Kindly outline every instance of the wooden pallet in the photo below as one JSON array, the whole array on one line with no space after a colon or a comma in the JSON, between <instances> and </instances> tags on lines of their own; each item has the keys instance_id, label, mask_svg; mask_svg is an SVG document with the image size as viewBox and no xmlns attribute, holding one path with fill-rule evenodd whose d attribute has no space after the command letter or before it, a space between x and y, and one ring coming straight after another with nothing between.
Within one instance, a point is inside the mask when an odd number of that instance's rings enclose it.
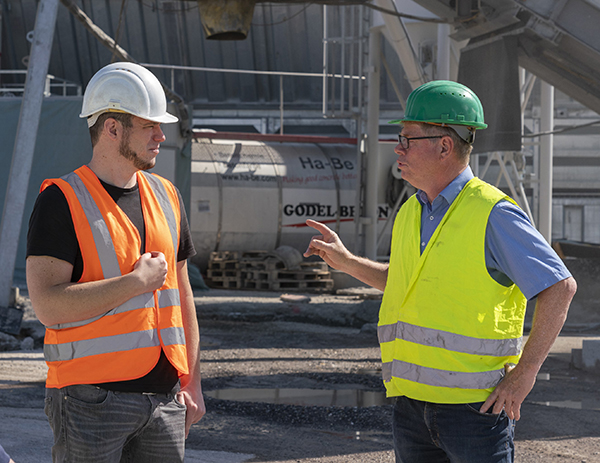
<instances>
[{"instance_id":1,"label":"wooden pallet","mask_svg":"<svg viewBox=\"0 0 600 463\"><path fill-rule=\"evenodd\" d=\"M242 279L238 277L239 278L235 278L218 277L214 278L211 278L208 282L211 287L219 289L239 289L243 288Z\"/></svg>"},{"instance_id":2,"label":"wooden pallet","mask_svg":"<svg viewBox=\"0 0 600 463\"><path fill-rule=\"evenodd\" d=\"M294 270L280 269L270 270L253 267L248 267L241 270L244 287L248 289L302 291L328 291L333 289L333 282L327 264L323 262L309 262L300 264L299 269Z\"/></svg>"},{"instance_id":3,"label":"wooden pallet","mask_svg":"<svg viewBox=\"0 0 600 463\"><path fill-rule=\"evenodd\" d=\"M270 259L266 260L244 260L240 261L239 266L240 270L250 270L248 271L259 270L268 271L280 269L284 269L285 267L284 263L277 259Z\"/></svg>"},{"instance_id":4,"label":"wooden pallet","mask_svg":"<svg viewBox=\"0 0 600 463\"><path fill-rule=\"evenodd\" d=\"M221 271L232 270L238 270L240 265L238 260L224 260L222 261L213 261L209 262L208 268L211 270L217 270Z\"/></svg>"},{"instance_id":5,"label":"wooden pallet","mask_svg":"<svg viewBox=\"0 0 600 463\"><path fill-rule=\"evenodd\" d=\"M329 291L333 289L334 285L334 281L331 279L324 279L320 280L279 280L271 282L271 290L280 291L278 290L293 291Z\"/></svg>"},{"instance_id":6,"label":"wooden pallet","mask_svg":"<svg viewBox=\"0 0 600 463\"><path fill-rule=\"evenodd\" d=\"M211 287L227 289L240 289L269 290L278 291L282 290L291 291L329 291L333 289L333 281L326 262L302 262L297 269L286 269L284 263L266 251L220 251L211 253L211 257L207 271L207 279Z\"/></svg>"},{"instance_id":7,"label":"wooden pallet","mask_svg":"<svg viewBox=\"0 0 600 463\"><path fill-rule=\"evenodd\" d=\"M330 279L331 275L329 271L313 270L297 270L299 271L291 270L260 270L249 269L241 271L241 277L244 279L260 281L292 280L313 280Z\"/></svg>"},{"instance_id":8,"label":"wooden pallet","mask_svg":"<svg viewBox=\"0 0 600 463\"><path fill-rule=\"evenodd\" d=\"M243 251L245 252L241 253L240 261L245 262L257 261L261 261L268 257L269 252L265 251Z\"/></svg>"},{"instance_id":9,"label":"wooden pallet","mask_svg":"<svg viewBox=\"0 0 600 463\"><path fill-rule=\"evenodd\" d=\"M243 282L243 286L245 289L260 290L271 290L271 282L265 280L261 281L244 279Z\"/></svg>"},{"instance_id":10,"label":"wooden pallet","mask_svg":"<svg viewBox=\"0 0 600 463\"><path fill-rule=\"evenodd\" d=\"M211 269L207 269L207 276L209 279L222 278L240 278L242 273L238 270L227 270Z\"/></svg>"},{"instance_id":11,"label":"wooden pallet","mask_svg":"<svg viewBox=\"0 0 600 463\"><path fill-rule=\"evenodd\" d=\"M209 259L211 263L225 261L238 261L242 254L238 251L217 251L215 252L211 252Z\"/></svg>"}]
</instances>

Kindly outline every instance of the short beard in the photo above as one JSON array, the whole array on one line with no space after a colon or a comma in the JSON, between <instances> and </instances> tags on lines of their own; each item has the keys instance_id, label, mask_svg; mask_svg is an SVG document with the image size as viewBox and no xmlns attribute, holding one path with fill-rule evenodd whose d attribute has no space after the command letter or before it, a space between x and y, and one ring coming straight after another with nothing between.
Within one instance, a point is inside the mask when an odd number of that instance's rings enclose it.
<instances>
[{"instance_id":1,"label":"short beard","mask_svg":"<svg viewBox=\"0 0 600 463\"><path fill-rule=\"evenodd\" d=\"M120 143L119 148L119 154L129 161L131 161L136 169L144 171L148 170L154 167L155 163L154 159L150 161L145 161L141 159L139 155L129 147L130 134L129 130L125 129L123 135L123 137Z\"/></svg>"}]
</instances>

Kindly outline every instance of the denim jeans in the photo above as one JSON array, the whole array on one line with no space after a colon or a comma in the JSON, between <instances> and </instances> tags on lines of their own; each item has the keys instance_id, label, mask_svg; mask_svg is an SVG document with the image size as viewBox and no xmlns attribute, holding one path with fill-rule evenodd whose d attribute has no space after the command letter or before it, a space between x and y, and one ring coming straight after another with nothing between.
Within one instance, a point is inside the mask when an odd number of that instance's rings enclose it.
<instances>
[{"instance_id":1,"label":"denim jeans","mask_svg":"<svg viewBox=\"0 0 600 463\"><path fill-rule=\"evenodd\" d=\"M151 394L114 392L89 385L74 385L59 389L51 388L46 389L45 411L54 435L54 444L52 448L53 463L178 463L183 462L185 442L185 419L186 407L175 399L175 390L168 394Z\"/></svg>"},{"instance_id":2,"label":"denim jeans","mask_svg":"<svg viewBox=\"0 0 600 463\"><path fill-rule=\"evenodd\" d=\"M438 404L418 401L404 397L399 397L394 407L393 422L394 445L397 463L512 463L514 459L514 423L503 410L499 415L479 412L482 402L470 404Z\"/></svg>"}]
</instances>

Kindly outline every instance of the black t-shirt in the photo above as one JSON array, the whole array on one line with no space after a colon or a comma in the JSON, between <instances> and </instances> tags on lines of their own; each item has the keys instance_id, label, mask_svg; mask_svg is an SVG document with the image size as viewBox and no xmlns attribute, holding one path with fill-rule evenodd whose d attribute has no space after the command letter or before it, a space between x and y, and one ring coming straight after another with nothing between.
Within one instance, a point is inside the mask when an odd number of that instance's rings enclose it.
<instances>
[{"instance_id":1,"label":"black t-shirt","mask_svg":"<svg viewBox=\"0 0 600 463\"><path fill-rule=\"evenodd\" d=\"M72 282L77 282L83 273L83 262L68 203L59 186L51 185L38 195L29 223L29 229L27 237L27 256L50 256L73 264ZM135 380L96 384L106 389L124 392L146 392L163 393L170 392L178 381L178 373L168 360L163 350L157 364L147 375ZM145 252L145 228L138 185L129 189L119 188L101 181L102 185L139 231L142 243L141 253ZM178 191L181 213L180 238L177 256L178 263L196 255L182 199Z\"/></svg>"}]
</instances>

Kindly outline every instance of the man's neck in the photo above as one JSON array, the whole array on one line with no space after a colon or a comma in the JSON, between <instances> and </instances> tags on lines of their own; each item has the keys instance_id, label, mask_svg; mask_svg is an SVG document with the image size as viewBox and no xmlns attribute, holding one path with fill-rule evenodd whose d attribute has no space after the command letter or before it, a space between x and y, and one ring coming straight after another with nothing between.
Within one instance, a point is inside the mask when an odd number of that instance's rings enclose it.
<instances>
[{"instance_id":1,"label":"man's neck","mask_svg":"<svg viewBox=\"0 0 600 463\"><path fill-rule=\"evenodd\" d=\"M447 173L439 183L428 188L423 190L427 196L429 203L432 204L439 194L466 169L469 165L464 165L460 166L457 166L457 168L447 172Z\"/></svg>"},{"instance_id":2,"label":"man's neck","mask_svg":"<svg viewBox=\"0 0 600 463\"><path fill-rule=\"evenodd\" d=\"M103 156L95 152L88 166L101 181L120 188L133 188L137 183L136 169L132 166L130 162L125 159L116 159L113 157Z\"/></svg>"}]
</instances>

